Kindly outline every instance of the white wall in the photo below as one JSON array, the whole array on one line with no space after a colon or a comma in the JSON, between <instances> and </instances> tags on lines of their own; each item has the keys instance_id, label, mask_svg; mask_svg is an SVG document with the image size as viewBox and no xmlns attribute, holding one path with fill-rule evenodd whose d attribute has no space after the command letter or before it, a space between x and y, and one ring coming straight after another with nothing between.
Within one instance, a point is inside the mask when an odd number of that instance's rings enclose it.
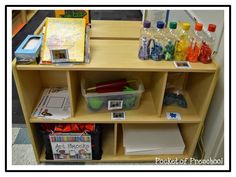
<instances>
[{"instance_id":1,"label":"white wall","mask_svg":"<svg viewBox=\"0 0 236 177\"><path fill-rule=\"evenodd\" d=\"M223 32L224 20L224 10L193 10L189 11L183 10L171 10L170 12L169 21L183 21L190 22L193 30L195 22L193 16L207 28L209 23L213 23L217 25L216 35L217 37L215 49L218 43L220 47L216 56L216 60L220 67L220 73L219 78L212 101L209 108L205 123L204 135L203 139L204 141L204 145L206 153L205 158L213 157L212 158L218 157L217 158L223 157L223 152L224 148L223 144L224 134L224 128L223 130L224 124L224 34L221 38L221 33ZM165 20L165 16L166 12L164 11L158 11L154 13L154 11L148 11L146 17L154 23L155 18Z\"/></svg>"}]
</instances>

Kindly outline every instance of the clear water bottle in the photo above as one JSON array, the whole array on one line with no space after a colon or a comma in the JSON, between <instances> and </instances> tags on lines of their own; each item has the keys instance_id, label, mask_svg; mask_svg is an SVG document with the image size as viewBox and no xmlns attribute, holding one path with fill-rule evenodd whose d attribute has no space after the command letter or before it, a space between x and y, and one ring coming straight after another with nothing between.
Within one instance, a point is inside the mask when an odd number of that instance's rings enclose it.
<instances>
[{"instance_id":1,"label":"clear water bottle","mask_svg":"<svg viewBox=\"0 0 236 177\"><path fill-rule=\"evenodd\" d=\"M143 26L142 30L141 28L140 37L139 50L138 57L143 60L145 60L149 58L150 51L149 44L150 46L151 32L150 28L151 26L151 22L149 21L144 21Z\"/></svg>"},{"instance_id":2,"label":"clear water bottle","mask_svg":"<svg viewBox=\"0 0 236 177\"><path fill-rule=\"evenodd\" d=\"M196 23L195 25L195 29L193 34L190 39L190 45L188 49L188 51L187 60L191 62L197 62L198 60L199 54L200 56L200 51L202 43L204 36L203 31L202 33L203 24L199 23Z\"/></svg>"},{"instance_id":3,"label":"clear water bottle","mask_svg":"<svg viewBox=\"0 0 236 177\"><path fill-rule=\"evenodd\" d=\"M189 33L190 25L189 23L182 23L182 30L180 32L179 40L176 42L174 58L176 59L174 60L181 61L186 60L188 47L190 46L190 37Z\"/></svg>"},{"instance_id":4,"label":"clear water bottle","mask_svg":"<svg viewBox=\"0 0 236 177\"><path fill-rule=\"evenodd\" d=\"M164 27L165 25L163 21L157 21L157 27L155 32L154 30L153 39L151 41L150 50L151 48L150 58L155 61L160 60L164 58L164 48L167 41L166 38L164 31Z\"/></svg>"},{"instance_id":5,"label":"clear water bottle","mask_svg":"<svg viewBox=\"0 0 236 177\"><path fill-rule=\"evenodd\" d=\"M174 56L176 41L178 41L179 40L177 31L176 30L177 26L177 22L171 22L169 23L169 27L166 31L167 41L168 41L166 45L165 44L164 53L165 60L170 61L174 60Z\"/></svg>"},{"instance_id":6,"label":"clear water bottle","mask_svg":"<svg viewBox=\"0 0 236 177\"><path fill-rule=\"evenodd\" d=\"M205 40L203 40L201 48L199 57L199 61L201 61L203 63L208 64L206 63L211 63L213 55L214 47L216 36L215 32L216 30L216 25L214 24L209 24L208 28L208 32L206 37Z\"/></svg>"}]
</instances>

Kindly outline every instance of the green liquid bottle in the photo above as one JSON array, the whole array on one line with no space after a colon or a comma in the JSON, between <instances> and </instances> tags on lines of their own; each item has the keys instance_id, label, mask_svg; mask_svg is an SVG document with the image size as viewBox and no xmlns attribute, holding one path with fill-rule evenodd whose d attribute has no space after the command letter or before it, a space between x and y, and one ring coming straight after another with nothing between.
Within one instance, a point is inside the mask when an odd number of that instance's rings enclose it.
<instances>
[{"instance_id":1,"label":"green liquid bottle","mask_svg":"<svg viewBox=\"0 0 236 177\"><path fill-rule=\"evenodd\" d=\"M167 39L168 41L166 45L165 44L164 53L164 59L168 61L170 61L174 60L174 56L175 50L176 41L180 40L179 39L176 31L177 25L177 23L175 22L170 22L169 27L169 28L166 33Z\"/></svg>"}]
</instances>

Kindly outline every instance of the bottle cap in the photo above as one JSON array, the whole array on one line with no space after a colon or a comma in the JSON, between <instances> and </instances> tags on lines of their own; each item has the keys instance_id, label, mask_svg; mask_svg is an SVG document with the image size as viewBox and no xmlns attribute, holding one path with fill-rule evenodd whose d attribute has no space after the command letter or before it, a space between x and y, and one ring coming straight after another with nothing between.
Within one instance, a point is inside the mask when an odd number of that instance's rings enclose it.
<instances>
[{"instance_id":1,"label":"bottle cap","mask_svg":"<svg viewBox=\"0 0 236 177\"><path fill-rule=\"evenodd\" d=\"M146 20L145 20L143 24L143 27L146 28L150 28L151 24L151 22Z\"/></svg>"},{"instance_id":2,"label":"bottle cap","mask_svg":"<svg viewBox=\"0 0 236 177\"><path fill-rule=\"evenodd\" d=\"M162 21L157 21L157 28L163 29L164 27L164 22Z\"/></svg>"},{"instance_id":3,"label":"bottle cap","mask_svg":"<svg viewBox=\"0 0 236 177\"><path fill-rule=\"evenodd\" d=\"M177 23L175 22L170 22L169 27L171 29L176 29L177 27Z\"/></svg>"},{"instance_id":4,"label":"bottle cap","mask_svg":"<svg viewBox=\"0 0 236 177\"><path fill-rule=\"evenodd\" d=\"M199 23L196 23L195 26L195 30L197 31L201 31L203 27L203 24Z\"/></svg>"},{"instance_id":5,"label":"bottle cap","mask_svg":"<svg viewBox=\"0 0 236 177\"><path fill-rule=\"evenodd\" d=\"M186 22L182 23L182 29L183 29L187 31L190 29L190 24Z\"/></svg>"},{"instance_id":6,"label":"bottle cap","mask_svg":"<svg viewBox=\"0 0 236 177\"><path fill-rule=\"evenodd\" d=\"M213 32L215 32L216 28L216 25L214 24L209 24L208 29L208 31Z\"/></svg>"}]
</instances>

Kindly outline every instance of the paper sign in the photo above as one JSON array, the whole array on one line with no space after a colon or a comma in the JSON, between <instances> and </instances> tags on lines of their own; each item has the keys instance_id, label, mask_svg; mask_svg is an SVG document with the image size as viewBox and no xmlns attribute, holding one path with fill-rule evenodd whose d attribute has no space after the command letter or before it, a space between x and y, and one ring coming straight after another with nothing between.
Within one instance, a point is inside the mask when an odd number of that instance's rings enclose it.
<instances>
[{"instance_id":1,"label":"paper sign","mask_svg":"<svg viewBox=\"0 0 236 177\"><path fill-rule=\"evenodd\" d=\"M54 160L92 160L92 155L91 140L91 136L89 135L83 135L80 133L57 133L49 135L52 149L53 155Z\"/></svg>"},{"instance_id":2,"label":"paper sign","mask_svg":"<svg viewBox=\"0 0 236 177\"><path fill-rule=\"evenodd\" d=\"M111 115L111 119L114 120L125 120L125 112L112 112Z\"/></svg>"},{"instance_id":3,"label":"paper sign","mask_svg":"<svg viewBox=\"0 0 236 177\"><path fill-rule=\"evenodd\" d=\"M174 64L176 68L187 69L191 68L191 66L189 62L185 61L174 61Z\"/></svg>"},{"instance_id":4,"label":"paper sign","mask_svg":"<svg viewBox=\"0 0 236 177\"><path fill-rule=\"evenodd\" d=\"M108 103L108 110L118 110L123 108L123 100L109 100Z\"/></svg>"},{"instance_id":5,"label":"paper sign","mask_svg":"<svg viewBox=\"0 0 236 177\"><path fill-rule=\"evenodd\" d=\"M167 119L172 120L181 120L181 115L179 113L175 112L166 112L166 115Z\"/></svg>"}]
</instances>

